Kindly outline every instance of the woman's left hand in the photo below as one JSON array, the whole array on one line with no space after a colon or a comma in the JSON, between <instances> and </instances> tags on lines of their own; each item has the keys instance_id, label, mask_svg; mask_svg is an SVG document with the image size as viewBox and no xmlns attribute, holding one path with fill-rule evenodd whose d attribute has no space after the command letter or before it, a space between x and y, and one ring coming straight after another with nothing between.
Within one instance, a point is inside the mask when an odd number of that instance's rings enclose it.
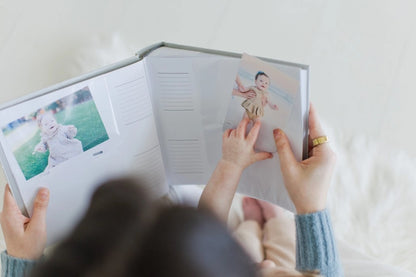
<instances>
[{"instance_id":1,"label":"woman's left hand","mask_svg":"<svg viewBox=\"0 0 416 277\"><path fill-rule=\"evenodd\" d=\"M4 194L3 210L0 214L0 222L6 244L7 251L8 255L18 258L33 260L40 258L42 256L46 243L46 213L49 200L49 190L46 188L39 189L35 199L32 218L28 218L22 214L15 201L11 193L10 189L7 184Z\"/></svg>"}]
</instances>

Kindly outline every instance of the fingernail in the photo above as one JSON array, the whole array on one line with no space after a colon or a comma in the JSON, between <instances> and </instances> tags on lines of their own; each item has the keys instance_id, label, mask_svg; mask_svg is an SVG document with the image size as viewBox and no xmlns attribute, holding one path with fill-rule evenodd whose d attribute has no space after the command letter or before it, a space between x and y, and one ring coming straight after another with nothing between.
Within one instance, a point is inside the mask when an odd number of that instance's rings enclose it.
<instances>
[{"instance_id":1,"label":"fingernail","mask_svg":"<svg viewBox=\"0 0 416 277\"><path fill-rule=\"evenodd\" d=\"M49 196L49 190L45 188L43 189L41 189L40 194L40 196L39 194L41 200L47 200Z\"/></svg>"},{"instance_id":2,"label":"fingernail","mask_svg":"<svg viewBox=\"0 0 416 277\"><path fill-rule=\"evenodd\" d=\"M279 129L274 129L273 132L275 138L278 139L281 137L282 133L283 132Z\"/></svg>"}]
</instances>

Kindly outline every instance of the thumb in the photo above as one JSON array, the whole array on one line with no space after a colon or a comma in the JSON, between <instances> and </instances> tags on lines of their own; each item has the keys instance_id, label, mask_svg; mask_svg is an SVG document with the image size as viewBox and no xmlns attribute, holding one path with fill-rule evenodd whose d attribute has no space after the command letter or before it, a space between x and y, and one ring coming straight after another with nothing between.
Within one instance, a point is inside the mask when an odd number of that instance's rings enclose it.
<instances>
[{"instance_id":1,"label":"thumb","mask_svg":"<svg viewBox=\"0 0 416 277\"><path fill-rule=\"evenodd\" d=\"M34 204L33 213L29 224L30 228L44 228L46 224L46 213L48 205L49 199L49 190L46 188L40 188L36 196Z\"/></svg>"},{"instance_id":2,"label":"thumb","mask_svg":"<svg viewBox=\"0 0 416 277\"><path fill-rule=\"evenodd\" d=\"M254 156L255 162L263 160L272 158L273 156L273 154L268 152L258 152L257 154L256 152Z\"/></svg>"},{"instance_id":3,"label":"thumb","mask_svg":"<svg viewBox=\"0 0 416 277\"><path fill-rule=\"evenodd\" d=\"M290 168L297 165L297 161L295 158L288 139L284 132L280 129L274 129L273 132L277 150L279 157L281 167L283 172L285 171L285 168Z\"/></svg>"}]
</instances>

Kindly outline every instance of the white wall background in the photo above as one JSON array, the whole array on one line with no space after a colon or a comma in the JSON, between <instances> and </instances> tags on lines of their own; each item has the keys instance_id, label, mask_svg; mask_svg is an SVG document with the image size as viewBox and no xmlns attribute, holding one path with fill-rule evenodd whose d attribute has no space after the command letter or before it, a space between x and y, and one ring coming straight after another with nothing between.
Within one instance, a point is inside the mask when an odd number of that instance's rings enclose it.
<instances>
[{"instance_id":1,"label":"white wall background","mask_svg":"<svg viewBox=\"0 0 416 277\"><path fill-rule=\"evenodd\" d=\"M311 65L312 73L311 83L312 99L321 115L332 125L353 133L365 134L393 144L416 155L413 122L416 93L414 87L414 63L416 59L416 18L414 14L416 2L411 0L282 0L258 1L216 0L212 1L174 0L165 1L75 0L11 1L1 0L0 8L0 103L9 100L82 73L74 70L83 50L92 45L98 48L108 47L114 34L118 34L121 42L133 52L154 42L163 41L240 52L303 63ZM114 56L113 62L124 57ZM131 52L125 51L126 58ZM99 66L94 64L91 70Z\"/></svg>"}]
</instances>

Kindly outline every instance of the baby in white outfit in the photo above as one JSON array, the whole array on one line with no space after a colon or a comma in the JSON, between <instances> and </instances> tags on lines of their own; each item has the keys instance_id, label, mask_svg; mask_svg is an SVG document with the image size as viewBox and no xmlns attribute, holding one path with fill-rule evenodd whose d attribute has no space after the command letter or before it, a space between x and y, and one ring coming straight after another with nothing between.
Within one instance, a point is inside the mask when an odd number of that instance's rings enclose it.
<instances>
[{"instance_id":1,"label":"baby in white outfit","mask_svg":"<svg viewBox=\"0 0 416 277\"><path fill-rule=\"evenodd\" d=\"M79 140L74 138L77 133L77 128L73 125L66 125L58 124L56 120L52 114L46 113L48 114L43 114L37 117L37 121L41 132L41 141L34 147L34 152L44 152L49 151L48 165L45 170L46 171L62 162L71 158L83 152L82 144Z\"/></svg>"}]
</instances>

